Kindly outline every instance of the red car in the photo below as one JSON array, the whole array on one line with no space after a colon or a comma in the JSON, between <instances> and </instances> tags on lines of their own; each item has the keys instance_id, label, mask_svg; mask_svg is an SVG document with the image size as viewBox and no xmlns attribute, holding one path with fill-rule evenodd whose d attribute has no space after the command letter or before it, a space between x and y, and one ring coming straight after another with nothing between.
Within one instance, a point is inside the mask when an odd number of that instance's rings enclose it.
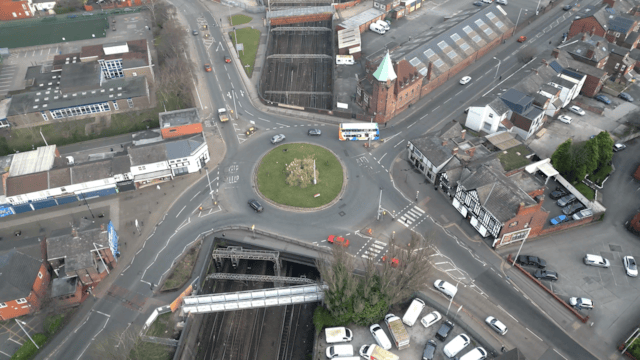
<instances>
[{"instance_id":1,"label":"red car","mask_svg":"<svg viewBox=\"0 0 640 360\"><path fill-rule=\"evenodd\" d=\"M527 37L525 36L520 36L518 40L517 41L521 43L525 42L527 39Z\"/></svg>"},{"instance_id":2,"label":"red car","mask_svg":"<svg viewBox=\"0 0 640 360\"><path fill-rule=\"evenodd\" d=\"M339 236L331 235L330 235L327 240L330 243L335 244L333 243L340 245L344 247L348 247L349 245L349 240Z\"/></svg>"},{"instance_id":3,"label":"red car","mask_svg":"<svg viewBox=\"0 0 640 360\"><path fill-rule=\"evenodd\" d=\"M207 63L207 64L204 65L204 68L206 72L211 72L212 70L211 65Z\"/></svg>"},{"instance_id":4,"label":"red car","mask_svg":"<svg viewBox=\"0 0 640 360\"><path fill-rule=\"evenodd\" d=\"M225 63L230 63L231 61L230 57L225 55L224 58Z\"/></svg>"},{"instance_id":5,"label":"red car","mask_svg":"<svg viewBox=\"0 0 640 360\"><path fill-rule=\"evenodd\" d=\"M392 258L390 264L391 267L398 267L399 263L399 260L396 258ZM387 256L383 256L382 261L382 262L386 262L387 258Z\"/></svg>"}]
</instances>

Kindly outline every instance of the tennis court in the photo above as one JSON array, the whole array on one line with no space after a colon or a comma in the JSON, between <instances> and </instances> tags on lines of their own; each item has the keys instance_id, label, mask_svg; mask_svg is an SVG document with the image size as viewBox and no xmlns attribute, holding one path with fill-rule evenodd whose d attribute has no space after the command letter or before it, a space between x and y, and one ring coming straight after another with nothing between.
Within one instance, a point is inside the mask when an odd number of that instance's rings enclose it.
<instances>
[{"instance_id":1,"label":"tennis court","mask_svg":"<svg viewBox=\"0 0 640 360\"><path fill-rule=\"evenodd\" d=\"M15 48L58 43L63 42L105 37L108 29L108 21L106 17L97 15L90 16L74 15L78 17L70 18L66 15L39 19L29 19L22 21L14 21L9 24L6 22L0 28L0 47Z\"/></svg>"}]
</instances>

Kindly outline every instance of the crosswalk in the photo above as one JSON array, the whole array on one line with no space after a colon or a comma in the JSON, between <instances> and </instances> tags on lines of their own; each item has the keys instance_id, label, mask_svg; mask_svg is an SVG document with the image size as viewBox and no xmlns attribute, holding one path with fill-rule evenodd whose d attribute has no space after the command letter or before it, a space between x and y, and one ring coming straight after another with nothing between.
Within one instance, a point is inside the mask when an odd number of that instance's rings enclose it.
<instances>
[{"instance_id":1,"label":"crosswalk","mask_svg":"<svg viewBox=\"0 0 640 360\"><path fill-rule=\"evenodd\" d=\"M417 206L414 206L414 207L408 210L402 215L399 217L397 221L406 227L408 227L415 222L425 214L425 211L421 209Z\"/></svg>"},{"instance_id":2,"label":"crosswalk","mask_svg":"<svg viewBox=\"0 0 640 360\"><path fill-rule=\"evenodd\" d=\"M379 255L383 255L383 251L387 246L387 244L383 242L375 240L373 240L373 241L370 245L364 252L361 256L363 258L374 259L378 257Z\"/></svg>"}]
</instances>

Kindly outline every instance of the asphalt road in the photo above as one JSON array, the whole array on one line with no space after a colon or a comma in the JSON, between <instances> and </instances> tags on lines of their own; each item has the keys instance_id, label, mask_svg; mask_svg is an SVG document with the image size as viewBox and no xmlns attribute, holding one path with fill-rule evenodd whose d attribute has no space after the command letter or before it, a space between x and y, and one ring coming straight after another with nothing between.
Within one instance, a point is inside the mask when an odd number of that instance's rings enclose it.
<instances>
[{"instance_id":1,"label":"asphalt road","mask_svg":"<svg viewBox=\"0 0 640 360\"><path fill-rule=\"evenodd\" d=\"M245 225L310 242L321 243L329 232L350 234L372 223L376 215L379 191L383 189L382 208L400 214L415 206L412 192L398 190L389 173L405 148L406 141L436 128L456 117L461 118L462 110L472 104L474 98L500 87L495 78L496 70L505 78L517 71L526 71L516 54L526 45L540 50L550 49L549 41L568 29L569 20L559 21L557 17L565 14L558 8L521 33L532 39L524 44L516 43L516 36L462 72L457 77L468 75L474 80L464 87L454 78L414 106L415 112L399 125L382 130L382 137L389 140L368 153L361 142L341 142L337 140L337 128L331 125L319 126L323 131L323 137L306 137L306 129L315 124L261 112L254 108L242 89L242 82L233 65L220 63L221 53L215 50L223 37L210 12L197 2L177 2L173 3L193 28L201 15L209 22L214 44L208 51L200 40L196 43L200 58L193 62L214 64L214 76L200 77L207 82L213 107L235 107L242 120L221 125L220 129L227 145L227 154L220 166L210 172L211 186L220 203L220 207L204 215L194 210L210 195L206 176L177 200L164 219L131 264L120 264L124 269L115 282L116 286L145 297L151 296L153 284L158 284L174 259L201 234L224 225ZM277 133L285 133L288 142L302 141L315 143L329 148L342 158L348 175L347 190L339 203L325 210L309 213L288 212L265 205L264 213L256 214L246 205L247 199L256 197L251 178L258 158L272 148L268 138ZM424 220L414 227L415 232L432 234L440 252L467 275L464 281L468 291L484 292L489 302L502 305L507 311L527 323L527 328L542 338L547 349L541 359L551 359L554 348L565 354L577 354L579 359L596 359L527 301L499 274L500 259L484 243L469 241L461 237L453 239L450 233L431 220ZM141 324L146 318L142 313L125 306L117 298L106 296L95 301L92 311L87 313L73 326L65 328L58 338L41 352L37 359L86 359L96 342L105 336L120 332L132 323ZM425 204L429 192L421 190L418 205L438 211L455 211L440 195L433 193ZM251 120L262 130L248 139L238 133ZM352 251L358 251L370 241L366 237L352 236ZM389 223L386 233L405 227L396 222ZM449 219L457 219L452 212Z\"/></svg>"}]
</instances>

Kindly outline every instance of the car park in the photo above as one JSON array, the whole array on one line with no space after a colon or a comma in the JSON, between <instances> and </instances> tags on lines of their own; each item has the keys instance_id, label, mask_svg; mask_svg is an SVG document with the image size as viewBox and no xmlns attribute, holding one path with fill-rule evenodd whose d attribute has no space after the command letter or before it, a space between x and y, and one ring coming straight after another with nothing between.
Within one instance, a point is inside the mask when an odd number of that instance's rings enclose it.
<instances>
[{"instance_id":1,"label":"car park","mask_svg":"<svg viewBox=\"0 0 640 360\"><path fill-rule=\"evenodd\" d=\"M570 204L564 207L563 207L562 211L564 215L570 216L584 209L585 209L585 207L582 203L578 202L574 202Z\"/></svg>"},{"instance_id":2,"label":"car park","mask_svg":"<svg viewBox=\"0 0 640 360\"><path fill-rule=\"evenodd\" d=\"M548 270L536 270L533 274L533 276L539 280L545 280L556 281L558 280L558 276L557 272Z\"/></svg>"},{"instance_id":3,"label":"car park","mask_svg":"<svg viewBox=\"0 0 640 360\"><path fill-rule=\"evenodd\" d=\"M590 310L594 308L594 304L592 300L587 298L570 297L569 301L570 305L575 307L579 309L586 309Z\"/></svg>"},{"instance_id":4,"label":"car park","mask_svg":"<svg viewBox=\"0 0 640 360\"><path fill-rule=\"evenodd\" d=\"M584 209L572 215L573 220L580 220L588 217L593 215L593 213L591 209Z\"/></svg>"},{"instance_id":5,"label":"car park","mask_svg":"<svg viewBox=\"0 0 640 360\"><path fill-rule=\"evenodd\" d=\"M626 147L626 145L618 143L615 143L613 147L613 151L616 152L618 152L624 150Z\"/></svg>"},{"instance_id":6,"label":"car park","mask_svg":"<svg viewBox=\"0 0 640 360\"><path fill-rule=\"evenodd\" d=\"M320 129L309 129L308 132L308 136L321 136L322 133Z\"/></svg>"},{"instance_id":7,"label":"car park","mask_svg":"<svg viewBox=\"0 0 640 360\"><path fill-rule=\"evenodd\" d=\"M438 312L437 311L433 311L421 319L421 324L426 328L428 328L442 319L442 315Z\"/></svg>"},{"instance_id":8,"label":"car park","mask_svg":"<svg viewBox=\"0 0 640 360\"><path fill-rule=\"evenodd\" d=\"M600 94L594 97L595 100L599 101L608 105L611 104L611 101L607 96Z\"/></svg>"},{"instance_id":9,"label":"car park","mask_svg":"<svg viewBox=\"0 0 640 360\"><path fill-rule=\"evenodd\" d=\"M344 247L348 247L349 245L349 240L339 236L331 235L330 235L327 240L328 242L332 244L336 244L340 245Z\"/></svg>"},{"instance_id":10,"label":"car park","mask_svg":"<svg viewBox=\"0 0 640 360\"><path fill-rule=\"evenodd\" d=\"M437 347L437 343L433 340L428 340L425 346L422 357L423 360L433 360L434 358Z\"/></svg>"},{"instance_id":11,"label":"car park","mask_svg":"<svg viewBox=\"0 0 640 360\"><path fill-rule=\"evenodd\" d=\"M489 327L490 327L499 334L501 335L505 335L506 334L508 330L506 326L501 322L494 317L490 316L485 319L485 321Z\"/></svg>"},{"instance_id":12,"label":"car park","mask_svg":"<svg viewBox=\"0 0 640 360\"><path fill-rule=\"evenodd\" d=\"M579 107L574 105L569 108L569 111L573 112L579 115L584 116L586 113L583 109Z\"/></svg>"},{"instance_id":13,"label":"car park","mask_svg":"<svg viewBox=\"0 0 640 360\"><path fill-rule=\"evenodd\" d=\"M253 199L248 201L249 206L257 212L262 212L263 210L263 208L261 204L257 201Z\"/></svg>"},{"instance_id":14,"label":"car park","mask_svg":"<svg viewBox=\"0 0 640 360\"><path fill-rule=\"evenodd\" d=\"M285 140L285 135L283 134L279 134L274 136L271 138L271 143L274 144L279 143Z\"/></svg>"},{"instance_id":15,"label":"car park","mask_svg":"<svg viewBox=\"0 0 640 360\"><path fill-rule=\"evenodd\" d=\"M542 269L546 267L546 262L545 260L535 256L525 255L519 255L516 260L517 263L521 265L528 265L535 266Z\"/></svg>"},{"instance_id":16,"label":"car park","mask_svg":"<svg viewBox=\"0 0 640 360\"><path fill-rule=\"evenodd\" d=\"M551 225L557 225L564 222L568 220L567 216L565 215L560 215L556 217L555 217L550 220Z\"/></svg>"},{"instance_id":17,"label":"car park","mask_svg":"<svg viewBox=\"0 0 640 360\"><path fill-rule=\"evenodd\" d=\"M586 254L584 258L583 257L583 262L587 265L606 268L610 267L610 263L608 259L603 258L602 256L590 254Z\"/></svg>"},{"instance_id":18,"label":"car park","mask_svg":"<svg viewBox=\"0 0 640 360\"><path fill-rule=\"evenodd\" d=\"M567 206L567 205L571 203L577 199L575 195L571 194L569 194L557 200L556 204L561 207Z\"/></svg>"},{"instance_id":19,"label":"car park","mask_svg":"<svg viewBox=\"0 0 640 360\"><path fill-rule=\"evenodd\" d=\"M442 341L446 341L445 340L454 328L454 324L448 320L447 320L442 323L435 336L438 339Z\"/></svg>"},{"instance_id":20,"label":"car park","mask_svg":"<svg viewBox=\"0 0 640 360\"><path fill-rule=\"evenodd\" d=\"M403 323L408 326L413 326L420 315L425 306L425 304L423 300L415 298L410 305L402 319Z\"/></svg>"},{"instance_id":21,"label":"car park","mask_svg":"<svg viewBox=\"0 0 640 360\"><path fill-rule=\"evenodd\" d=\"M625 269L627 275L631 277L637 277L638 273L637 265L633 256L624 256L623 258L623 262Z\"/></svg>"},{"instance_id":22,"label":"car park","mask_svg":"<svg viewBox=\"0 0 640 360\"><path fill-rule=\"evenodd\" d=\"M443 280L437 279L434 283L434 287L438 290L440 291L448 297L453 298L457 292L457 287Z\"/></svg>"},{"instance_id":23,"label":"car park","mask_svg":"<svg viewBox=\"0 0 640 360\"><path fill-rule=\"evenodd\" d=\"M385 350L390 350L392 346L391 342L386 334L380 325L376 324L372 324L369 329L373 337L377 344Z\"/></svg>"},{"instance_id":24,"label":"car park","mask_svg":"<svg viewBox=\"0 0 640 360\"><path fill-rule=\"evenodd\" d=\"M620 98L624 100L629 102L633 102L634 100L634 98L632 96L625 92L621 92L618 96Z\"/></svg>"},{"instance_id":25,"label":"car park","mask_svg":"<svg viewBox=\"0 0 640 360\"><path fill-rule=\"evenodd\" d=\"M471 81L473 79L469 76L465 76L461 78L460 83L460 84L465 85Z\"/></svg>"},{"instance_id":26,"label":"car park","mask_svg":"<svg viewBox=\"0 0 640 360\"><path fill-rule=\"evenodd\" d=\"M566 189L559 187L557 187L555 191L551 192L550 195L551 199L556 200L557 200L569 194L569 193Z\"/></svg>"},{"instance_id":27,"label":"car park","mask_svg":"<svg viewBox=\"0 0 640 360\"><path fill-rule=\"evenodd\" d=\"M462 351L466 347L470 344L470 338L465 334L460 334L452 339L451 341L444 346L443 351L447 357L452 358Z\"/></svg>"},{"instance_id":28,"label":"car park","mask_svg":"<svg viewBox=\"0 0 640 360\"><path fill-rule=\"evenodd\" d=\"M461 357L460 358L459 360L482 360L486 359L488 354L486 350L481 347L477 347L472 350Z\"/></svg>"},{"instance_id":29,"label":"car park","mask_svg":"<svg viewBox=\"0 0 640 360\"><path fill-rule=\"evenodd\" d=\"M563 123L567 124L571 124L572 118L568 116L564 115L560 115L557 119Z\"/></svg>"}]
</instances>

